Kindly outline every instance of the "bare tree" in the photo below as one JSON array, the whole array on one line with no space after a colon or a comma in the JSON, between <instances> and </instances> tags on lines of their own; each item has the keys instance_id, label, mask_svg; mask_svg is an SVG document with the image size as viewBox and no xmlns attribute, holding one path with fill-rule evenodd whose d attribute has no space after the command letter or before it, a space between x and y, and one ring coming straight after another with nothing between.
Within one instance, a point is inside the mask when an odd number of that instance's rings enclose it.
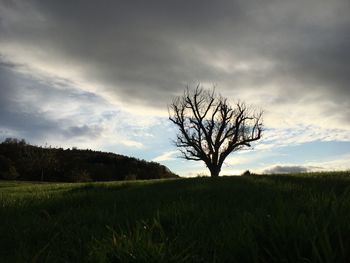
<instances>
[{"instance_id":1,"label":"bare tree","mask_svg":"<svg viewBox=\"0 0 350 263\"><path fill-rule=\"evenodd\" d=\"M177 138L174 144L179 147L184 158L188 160L204 161L210 172L212 177L218 177L225 159L232 152L251 146L251 142L261 139L262 127L262 111L258 111L239 101L234 107L229 105L227 99L216 93L215 89L209 90L203 89L198 85L193 91L186 87L183 96L176 97L168 108L169 114L169 118L178 128Z\"/></svg>"}]
</instances>

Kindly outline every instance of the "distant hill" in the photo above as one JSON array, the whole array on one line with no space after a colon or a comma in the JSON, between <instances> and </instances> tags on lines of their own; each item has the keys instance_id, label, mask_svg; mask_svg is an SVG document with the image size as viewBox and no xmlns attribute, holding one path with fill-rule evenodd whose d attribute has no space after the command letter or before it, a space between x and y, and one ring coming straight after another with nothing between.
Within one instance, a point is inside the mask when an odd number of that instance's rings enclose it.
<instances>
[{"instance_id":1,"label":"distant hill","mask_svg":"<svg viewBox=\"0 0 350 263\"><path fill-rule=\"evenodd\" d=\"M0 144L0 179L10 180L13 179L17 180L36 181L65 182L103 181L144 179L178 178L179 176L173 173L165 166L155 162L147 162L147 161L112 153L89 150L55 148L47 147L39 147L28 144L23 140L9 138Z\"/></svg>"}]
</instances>

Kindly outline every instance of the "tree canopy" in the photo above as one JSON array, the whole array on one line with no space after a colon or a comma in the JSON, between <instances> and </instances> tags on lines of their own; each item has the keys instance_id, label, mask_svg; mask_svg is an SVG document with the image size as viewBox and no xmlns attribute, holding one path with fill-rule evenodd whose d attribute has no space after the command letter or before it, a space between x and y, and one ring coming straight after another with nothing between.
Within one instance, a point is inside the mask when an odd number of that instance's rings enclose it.
<instances>
[{"instance_id":1,"label":"tree canopy","mask_svg":"<svg viewBox=\"0 0 350 263\"><path fill-rule=\"evenodd\" d=\"M240 150L246 147L251 147L251 143L261 138L263 125L262 120L263 112L249 106L242 102L237 102L233 107L229 104L228 99L215 92L215 89L209 90L203 88L198 85L193 91L186 87L183 95L175 98L168 108L169 112L169 119L177 126L178 130L175 145L180 148L183 157L188 160L200 161L204 161L210 172L212 177L218 177L226 157L232 152Z\"/></svg>"}]
</instances>

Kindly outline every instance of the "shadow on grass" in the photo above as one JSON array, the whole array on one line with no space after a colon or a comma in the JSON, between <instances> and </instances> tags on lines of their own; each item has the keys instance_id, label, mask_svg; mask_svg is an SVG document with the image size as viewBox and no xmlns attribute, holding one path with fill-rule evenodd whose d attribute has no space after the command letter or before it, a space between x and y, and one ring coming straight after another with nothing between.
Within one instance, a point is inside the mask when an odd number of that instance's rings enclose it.
<instances>
[{"instance_id":1,"label":"shadow on grass","mask_svg":"<svg viewBox=\"0 0 350 263\"><path fill-rule=\"evenodd\" d=\"M0 228L2 234L0 246L3 258L9 261L26 261L34 259L38 261L62 262L149 262L184 262L277 262L282 257L286 262L299 261L303 258L316 261L349 259L346 248L350 248L350 233L348 224L350 199L347 190L349 186L347 179L339 178L328 181L323 178L301 178L293 176L251 176L247 177L224 177L214 181L210 178L200 178L138 182L92 183L77 185L67 185L67 191L57 192L39 186L38 191L30 197L20 198L1 207L0 211L3 222Z\"/></svg>"}]
</instances>

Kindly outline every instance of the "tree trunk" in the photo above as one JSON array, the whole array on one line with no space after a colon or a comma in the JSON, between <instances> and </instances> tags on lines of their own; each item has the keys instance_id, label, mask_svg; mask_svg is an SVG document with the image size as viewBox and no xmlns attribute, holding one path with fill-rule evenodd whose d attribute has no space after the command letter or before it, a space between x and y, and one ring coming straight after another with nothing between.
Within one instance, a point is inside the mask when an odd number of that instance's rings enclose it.
<instances>
[{"instance_id":1,"label":"tree trunk","mask_svg":"<svg viewBox=\"0 0 350 263\"><path fill-rule=\"evenodd\" d=\"M221 172L221 167L217 166L212 166L210 169L212 179L213 178L218 178L219 176L220 170Z\"/></svg>"}]
</instances>

